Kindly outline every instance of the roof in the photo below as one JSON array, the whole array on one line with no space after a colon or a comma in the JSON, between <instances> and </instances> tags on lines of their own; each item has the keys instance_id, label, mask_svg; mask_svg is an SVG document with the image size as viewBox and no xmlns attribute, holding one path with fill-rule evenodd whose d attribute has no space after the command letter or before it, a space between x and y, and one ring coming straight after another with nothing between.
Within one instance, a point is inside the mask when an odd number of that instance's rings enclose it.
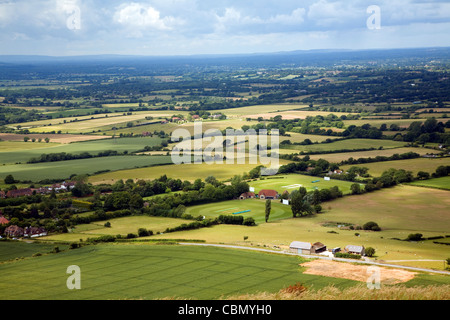
<instances>
[{"instance_id":1,"label":"roof","mask_svg":"<svg viewBox=\"0 0 450 320\"><path fill-rule=\"evenodd\" d=\"M352 245L348 245L344 248L348 251L355 252L361 252L365 249L364 248L363 246Z\"/></svg>"},{"instance_id":2,"label":"roof","mask_svg":"<svg viewBox=\"0 0 450 320\"><path fill-rule=\"evenodd\" d=\"M312 246L311 243L306 242L294 241L290 244L290 248L299 249L311 249Z\"/></svg>"},{"instance_id":3,"label":"roof","mask_svg":"<svg viewBox=\"0 0 450 320\"><path fill-rule=\"evenodd\" d=\"M325 245L324 244L320 242L317 242L313 244L313 247L320 248L325 247Z\"/></svg>"},{"instance_id":4,"label":"roof","mask_svg":"<svg viewBox=\"0 0 450 320\"><path fill-rule=\"evenodd\" d=\"M260 191L259 191L258 195L264 194L266 196L272 197L276 197L278 194L278 192L274 190L264 189Z\"/></svg>"},{"instance_id":5,"label":"roof","mask_svg":"<svg viewBox=\"0 0 450 320\"><path fill-rule=\"evenodd\" d=\"M242 197L254 197L255 195L255 193L251 192L244 192L246 193L242 193L241 196Z\"/></svg>"},{"instance_id":6,"label":"roof","mask_svg":"<svg viewBox=\"0 0 450 320\"><path fill-rule=\"evenodd\" d=\"M4 216L0 214L0 225L4 224L8 224L9 223L9 219L8 221Z\"/></svg>"}]
</instances>

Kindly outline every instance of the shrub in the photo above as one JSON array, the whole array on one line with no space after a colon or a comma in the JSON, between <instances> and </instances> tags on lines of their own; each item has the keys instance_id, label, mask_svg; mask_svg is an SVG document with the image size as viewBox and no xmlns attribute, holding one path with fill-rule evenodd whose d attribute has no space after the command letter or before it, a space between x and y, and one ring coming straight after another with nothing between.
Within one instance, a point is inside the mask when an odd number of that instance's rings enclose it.
<instances>
[{"instance_id":1,"label":"shrub","mask_svg":"<svg viewBox=\"0 0 450 320\"><path fill-rule=\"evenodd\" d=\"M422 237L423 235L419 233L415 233L417 234L409 234L406 240L409 241L418 241L422 240Z\"/></svg>"},{"instance_id":2,"label":"shrub","mask_svg":"<svg viewBox=\"0 0 450 320\"><path fill-rule=\"evenodd\" d=\"M363 225L363 229L366 230L376 231L380 231L381 229L376 222L371 221L369 222L368 222Z\"/></svg>"},{"instance_id":3,"label":"shrub","mask_svg":"<svg viewBox=\"0 0 450 320\"><path fill-rule=\"evenodd\" d=\"M375 253L375 249L371 247L367 247L365 250L365 252L368 257L372 257Z\"/></svg>"},{"instance_id":4,"label":"shrub","mask_svg":"<svg viewBox=\"0 0 450 320\"><path fill-rule=\"evenodd\" d=\"M335 255L335 257L342 258L357 259L361 259L361 256L359 255L349 253L341 252L337 252Z\"/></svg>"},{"instance_id":5,"label":"shrub","mask_svg":"<svg viewBox=\"0 0 450 320\"><path fill-rule=\"evenodd\" d=\"M256 224L255 220L251 217L248 217L244 219L242 224L248 226L255 226Z\"/></svg>"}]
</instances>

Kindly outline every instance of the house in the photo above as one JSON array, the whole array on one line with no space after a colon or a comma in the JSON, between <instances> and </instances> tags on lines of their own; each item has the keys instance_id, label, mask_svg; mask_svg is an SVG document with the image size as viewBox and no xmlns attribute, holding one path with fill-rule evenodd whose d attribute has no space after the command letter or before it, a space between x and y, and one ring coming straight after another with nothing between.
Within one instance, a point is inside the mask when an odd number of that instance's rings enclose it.
<instances>
[{"instance_id":1,"label":"house","mask_svg":"<svg viewBox=\"0 0 450 320\"><path fill-rule=\"evenodd\" d=\"M325 252L327 249L327 247L323 244L321 242L317 242L313 244L311 248L311 253L315 253L317 254L323 252Z\"/></svg>"},{"instance_id":2,"label":"house","mask_svg":"<svg viewBox=\"0 0 450 320\"><path fill-rule=\"evenodd\" d=\"M361 255L361 256L365 255L365 250L364 246L351 245L347 245L344 250L345 250L345 252L353 254Z\"/></svg>"},{"instance_id":3,"label":"house","mask_svg":"<svg viewBox=\"0 0 450 320\"><path fill-rule=\"evenodd\" d=\"M0 213L0 225L7 224L9 223L9 220L7 219Z\"/></svg>"},{"instance_id":4,"label":"house","mask_svg":"<svg viewBox=\"0 0 450 320\"><path fill-rule=\"evenodd\" d=\"M24 229L24 236L27 237L34 237L47 236L48 234L47 232L44 228L40 227L28 227Z\"/></svg>"},{"instance_id":5,"label":"house","mask_svg":"<svg viewBox=\"0 0 450 320\"><path fill-rule=\"evenodd\" d=\"M300 254L311 254L311 251L312 247L311 243L306 242L294 241L290 244L289 249L289 251L293 253Z\"/></svg>"},{"instance_id":6,"label":"house","mask_svg":"<svg viewBox=\"0 0 450 320\"><path fill-rule=\"evenodd\" d=\"M177 122L181 120L179 117L172 117L171 121L172 119L172 122Z\"/></svg>"},{"instance_id":7,"label":"house","mask_svg":"<svg viewBox=\"0 0 450 320\"><path fill-rule=\"evenodd\" d=\"M5 234L6 235L10 237L20 237L24 235L24 229L16 225L12 225L12 226L7 227L4 232Z\"/></svg>"},{"instance_id":8,"label":"house","mask_svg":"<svg viewBox=\"0 0 450 320\"><path fill-rule=\"evenodd\" d=\"M0 191L0 198L5 198L6 197L6 193L4 191Z\"/></svg>"},{"instance_id":9,"label":"house","mask_svg":"<svg viewBox=\"0 0 450 320\"><path fill-rule=\"evenodd\" d=\"M259 191L258 196L261 199L272 199L270 200L276 199L279 197L278 192L274 190L266 189L262 189L264 190Z\"/></svg>"},{"instance_id":10,"label":"house","mask_svg":"<svg viewBox=\"0 0 450 320\"><path fill-rule=\"evenodd\" d=\"M242 193L239 198L241 200L248 199L252 199L256 197L255 194L256 193L250 192L244 192L246 193Z\"/></svg>"},{"instance_id":11,"label":"house","mask_svg":"<svg viewBox=\"0 0 450 320\"><path fill-rule=\"evenodd\" d=\"M192 119L195 120L201 120L201 117L198 115L192 115Z\"/></svg>"},{"instance_id":12,"label":"house","mask_svg":"<svg viewBox=\"0 0 450 320\"><path fill-rule=\"evenodd\" d=\"M24 188L26 189L9 190L6 195L6 197L11 198L15 198L23 196L29 196L33 195L33 193L32 189L28 188Z\"/></svg>"}]
</instances>

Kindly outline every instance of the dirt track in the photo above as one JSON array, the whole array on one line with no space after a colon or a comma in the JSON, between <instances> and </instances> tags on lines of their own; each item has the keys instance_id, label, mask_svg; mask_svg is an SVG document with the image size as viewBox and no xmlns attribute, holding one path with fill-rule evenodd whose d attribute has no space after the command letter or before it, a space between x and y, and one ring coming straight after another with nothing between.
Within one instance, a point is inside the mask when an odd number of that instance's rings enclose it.
<instances>
[{"instance_id":1,"label":"dirt track","mask_svg":"<svg viewBox=\"0 0 450 320\"><path fill-rule=\"evenodd\" d=\"M308 269L302 273L308 274L319 275L330 277L342 278L359 281L366 282L368 277L373 273L367 270L372 266L361 265L357 265L327 260L318 259L316 260L300 264ZM380 272L380 280L382 284L393 284L405 282L413 279L416 273L410 271L395 269L380 267L378 267Z\"/></svg>"}]
</instances>

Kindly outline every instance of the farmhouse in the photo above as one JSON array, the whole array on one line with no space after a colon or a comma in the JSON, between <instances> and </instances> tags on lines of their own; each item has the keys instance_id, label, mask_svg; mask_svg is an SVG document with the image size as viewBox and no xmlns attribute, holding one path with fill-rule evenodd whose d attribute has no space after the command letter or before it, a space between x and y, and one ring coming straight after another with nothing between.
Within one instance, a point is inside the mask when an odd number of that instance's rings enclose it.
<instances>
[{"instance_id":1,"label":"farmhouse","mask_svg":"<svg viewBox=\"0 0 450 320\"><path fill-rule=\"evenodd\" d=\"M364 246L351 245L347 245L344 250L345 250L345 252L353 254L363 255L365 254L365 250Z\"/></svg>"},{"instance_id":2,"label":"farmhouse","mask_svg":"<svg viewBox=\"0 0 450 320\"><path fill-rule=\"evenodd\" d=\"M34 237L47 236L47 232L44 228L40 227L28 227L24 229L24 236L27 237Z\"/></svg>"},{"instance_id":3,"label":"farmhouse","mask_svg":"<svg viewBox=\"0 0 450 320\"><path fill-rule=\"evenodd\" d=\"M33 195L33 193L32 189L28 188L24 188L26 189L9 190L6 195L6 197L11 198L15 198L23 196L29 196Z\"/></svg>"},{"instance_id":4,"label":"farmhouse","mask_svg":"<svg viewBox=\"0 0 450 320\"><path fill-rule=\"evenodd\" d=\"M255 193L251 192L245 192L247 193L242 193L239 198L241 200L247 199L251 199L255 198Z\"/></svg>"},{"instance_id":5,"label":"farmhouse","mask_svg":"<svg viewBox=\"0 0 450 320\"><path fill-rule=\"evenodd\" d=\"M289 249L289 251L293 253L302 254L311 254L311 251L312 247L311 243L305 242L294 241L290 244Z\"/></svg>"},{"instance_id":6,"label":"farmhouse","mask_svg":"<svg viewBox=\"0 0 450 320\"><path fill-rule=\"evenodd\" d=\"M279 196L278 192L274 190L262 189L264 190L259 191L258 196L261 199L277 199Z\"/></svg>"},{"instance_id":7,"label":"farmhouse","mask_svg":"<svg viewBox=\"0 0 450 320\"><path fill-rule=\"evenodd\" d=\"M20 237L24 235L24 229L16 225L12 225L12 226L7 227L4 232L7 236L12 237Z\"/></svg>"}]
</instances>

